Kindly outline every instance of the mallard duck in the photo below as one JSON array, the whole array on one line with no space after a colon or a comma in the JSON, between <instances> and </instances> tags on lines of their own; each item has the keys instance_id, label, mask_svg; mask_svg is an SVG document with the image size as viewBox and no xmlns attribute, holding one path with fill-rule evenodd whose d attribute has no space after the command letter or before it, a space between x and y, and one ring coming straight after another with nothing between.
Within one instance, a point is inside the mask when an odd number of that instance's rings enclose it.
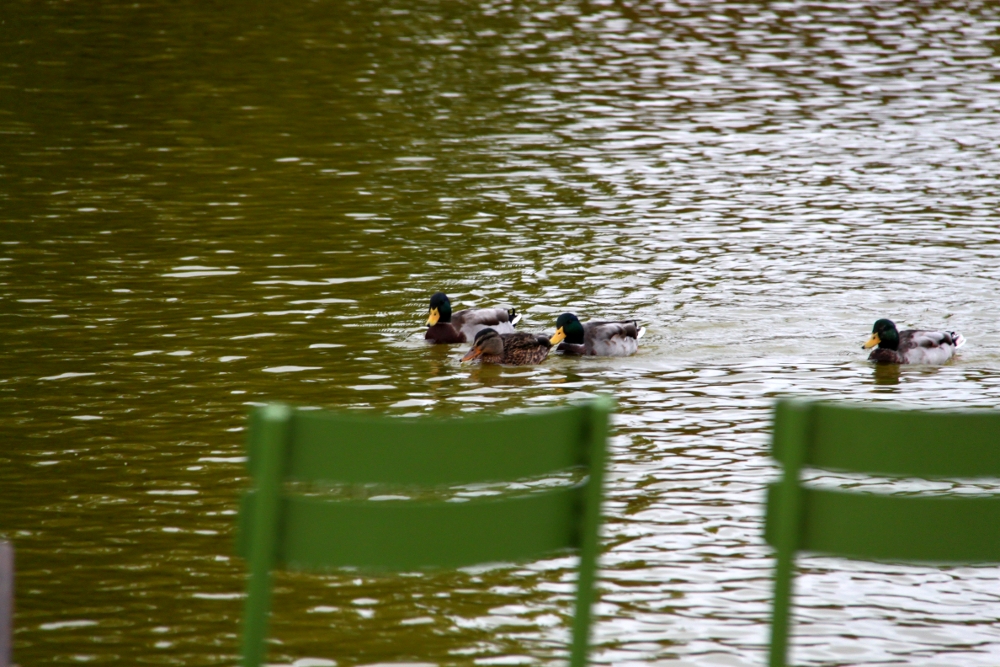
<instances>
[{"instance_id":1,"label":"mallard duck","mask_svg":"<svg viewBox=\"0 0 1000 667\"><path fill-rule=\"evenodd\" d=\"M521 317L514 309L506 310L500 308L480 309L467 309L452 313L450 301L446 294L438 292L431 297L427 322L428 328L424 339L434 343L452 344L472 341L478 332L488 327L493 327L498 333L514 333L514 327Z\"/></svg>"},{"instance_id":2,"label":"mallard duck","mask_svg":"<svg viewBox=\"0 0 1000 667\"><path fill-rule=\"evenodd\" d=\"M646 331L634 320L610 322L595 321L581 323L574 313L564 313L556 319L556 333L550 338L550 343L559 345L557 350L569 355L600 356L630 356L638 350L638 340Z\"/></svg>"},{"instance_id":3,"label":"mallard duck","mask_svg":"<svg viewBox=\"0 0 1000 667\"><path fill-rule=\"evenodd\" d=\"M483 363L498 364L511 366L532 365L540 363L546 358L551 347L549 340L544 334L518 333L500 334L491 328L486 328L476 334L472 349L462 358L463 362L478 358Z\"/></svg>"},{"instance_id":4,"label":"mallard duck","mask_svg":"<svg viewBox=\"0 0 1000 667\"><path fill-rule=\"evenodd\" d=\"M951 358L957 349L966 342L960 333L922 330L905 330L900 333L890 319L879 319L874 324L871 336L863 346L863 350L878 346L868 357L869 361L887 364L943 364Z\"/></svg>"}]
</instances>

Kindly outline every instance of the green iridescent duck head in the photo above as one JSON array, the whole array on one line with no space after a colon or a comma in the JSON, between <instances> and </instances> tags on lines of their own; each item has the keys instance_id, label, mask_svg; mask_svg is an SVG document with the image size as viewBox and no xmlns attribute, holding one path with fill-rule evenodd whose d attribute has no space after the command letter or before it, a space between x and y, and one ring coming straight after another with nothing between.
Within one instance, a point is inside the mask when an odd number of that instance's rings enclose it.
<instances>
[{"instance_id":1,"label":"green iridescent duck head","mask_svg":"<svg viewBox=\"0 0 1000 667\"><path fill-rule=\"evenodd\" d=\"M571 313L564 313L557 318L556 323L556 332L550 339L550 344L555 345L564 341L570 344L580 345L584 343L584 331L583 326L575 314Z\"/></svg>"},{"instance_id":2,"label":"green iridescent duck head","mask_svg":"<svg viewBox=\"0 0 1000 667\"><path fill-rule=\"evenodd\" d=\"M882 318L876 321L874 324L871 336L863 345L863 349L868 349L877 346L884 349L897 350L899 343L899 334L895 324L891 320Z\"/></svg>"},{"instance_id":3,"label":"green iridescent duck head","mask_svg":"<svg viewBox=\"0 0 1000 667\"><path fill-rule=\"evenodd\" d=\"M433 326L440 322L448 323L451 322L452 313L450 301L446 294L439 292L433 295L430 300L429 313L427 323L428 326Z\"/></svg>"}]
</instances>

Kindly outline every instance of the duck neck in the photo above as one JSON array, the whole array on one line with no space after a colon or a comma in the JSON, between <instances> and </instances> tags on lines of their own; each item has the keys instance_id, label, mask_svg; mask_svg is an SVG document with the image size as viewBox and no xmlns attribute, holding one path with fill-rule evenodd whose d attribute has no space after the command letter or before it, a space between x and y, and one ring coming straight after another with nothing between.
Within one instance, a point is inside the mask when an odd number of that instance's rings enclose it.
<instances>
[{"instance_id":1,"label":"duck neck","mask_svg":"<svg viewBox=\"0 0 1000 667\"><path fill-rule=\"evenodd\" d=\"M578 321L573 321L564 328L564 333L566 334L565 343L572 345L580 345L584 344L584 330L582 324Z\"/></svg>"},{"instance_id":2,"label":"duck neck","mask_svg":"<svg viewBox=\"0 0 1000 667\"><path fill-rule=\"evenodd\" d=\"M899 342L898 332L892 330L888 330L879 336L879 348L894 351L898 350Z\"/></svg>"}]
</instances>

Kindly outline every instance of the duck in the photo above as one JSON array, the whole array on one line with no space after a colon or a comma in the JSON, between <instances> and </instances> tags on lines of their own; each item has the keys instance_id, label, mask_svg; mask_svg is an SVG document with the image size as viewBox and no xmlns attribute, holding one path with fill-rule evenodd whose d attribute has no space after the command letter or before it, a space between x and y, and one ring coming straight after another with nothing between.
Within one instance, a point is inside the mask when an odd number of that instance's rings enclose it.
<instances>
[{"instance_id":1,"label":"duck","mask_svg":"<svg viewBox=\"0 0 1000 667\"><path fill-rule=\"evenodd\" d=\"M869 355L868 360L883 364L943 364L953 357L957 349L966 343L961 333L912 329L899 332L893 321L884 318L877 320L874 324L871 336L863 345L863 350L878 346Z\"/></svg>"},{"instance_id":2,"label":"duck","mask_svg":"<svg viewBox=\"0 0 1000 667\"><path fill-rule=\"evenodd\" d=\"M478 358L482 363L512 366L534 365L542 362L547 356L552 345L546 335L522 332L501 334L491 328L485 328L476 334L472 349L462 358L462 362L470 361Z\"/></svg>"},{"instance_id":3,"label":"duck","mask_svg":"<svg viewBox=\"0 0 1000 667\"><path fill-rule=\"evenodd\" d=\"M552 345L558 344L557 350L567 355L616 357L633 355L637 350L639 338L645 333L645 329L639 325L637 320L615 321L591 321L583 324L574 313L563 313L556 320L556 333L549 339Z\"/></svg>"},{"instance_id":4,"label":"duck","mask_svg":"<svg viewBox=\"0 0 1000 667\"><path fill-rule=\"evenodd\" d=\"M476 334L487 327L491 327L499 333L513 333L515 325L520 321L521 317L513 308L506 310L501 308L467 309L452 313L450 299L442 292L438 292L431 296L427 322L428 327L424 339L435 344L447 344L462 343L474 340Z\"/></svg>"}]
</instances>

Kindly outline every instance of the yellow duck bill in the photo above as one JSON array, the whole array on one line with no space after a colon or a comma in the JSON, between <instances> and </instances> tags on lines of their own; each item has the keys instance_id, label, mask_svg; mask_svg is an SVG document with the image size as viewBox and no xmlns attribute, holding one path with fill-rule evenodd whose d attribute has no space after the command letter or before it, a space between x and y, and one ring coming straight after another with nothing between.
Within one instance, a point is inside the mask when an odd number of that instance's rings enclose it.
<instances>
[{"instance_id":1,"label":"yellow duck bill","mask_svg":"<svg viewBox=\"0 0 1000 667\"><path fill-rule=\"evenodd\" d=\"M433 308L429 310L429 315L427 321L427 326L432 326L436 325L440 318L440 314L438 308Z\"/></svg>"},{"instance_id":2,"label":"yellow duck bill","mask_svg":"<svg viewBox=\"0 0 1000 667\"><path fill-rule=\"evenodd\" d=\"M880 341L878 334L873 333L869 339L863 344L863 349L869 349L875 346L879 345Z\"/></svg>"},{"instance_id":3,"label":"yellow duck bill","mask_svg":"<svg viewBox=\"0 0 1000 667\"><path fill-rule=\"evenodd\" d=\"M550 339L550 344L555 345L563 341L567 337L562 327L560 327Z\"/></svg>"}]
</instances>

